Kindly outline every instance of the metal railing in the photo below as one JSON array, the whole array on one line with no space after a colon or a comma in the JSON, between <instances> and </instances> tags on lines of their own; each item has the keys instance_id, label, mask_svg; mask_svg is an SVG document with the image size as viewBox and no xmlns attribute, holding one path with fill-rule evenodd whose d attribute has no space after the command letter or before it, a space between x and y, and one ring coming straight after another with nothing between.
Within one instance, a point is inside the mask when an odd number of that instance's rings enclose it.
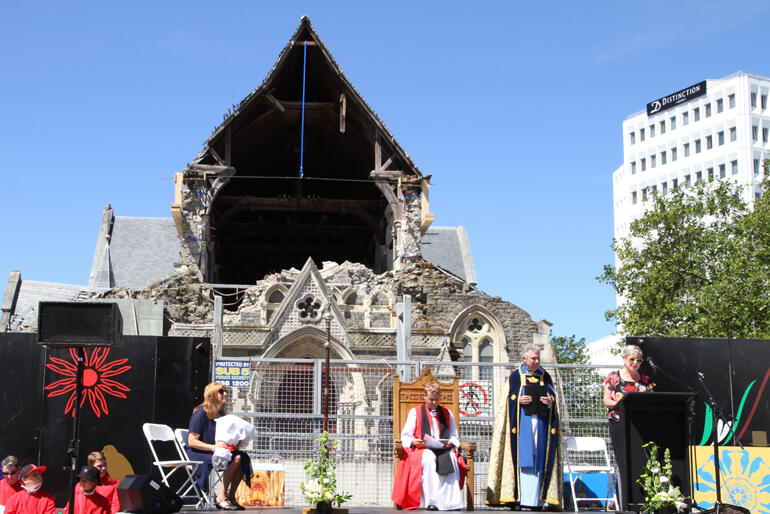
<instances>
[{"instance_id":1,"label":"metal railing","mask_svg":"<svg viewBox=\"0 0 770 514\"><path fill-rule=\"evenodd\" d=\"M496 403L501 385L517 363L494 364L489 363L438 362L355 361L332 360L330 366L329 429L331 439L341 441L336 453L339 490L352 493L351 505L389 506L392 486L393 451L392 400L394 373L401 372L406 380L418 376L423 366L428 364L433 375L442 380L450 380L457 374L461 383L459 432L462 440L476 442L474 503L480 508L484 503ZM249 387L231 387L228 411L247 419L257 427L259 436L245 448L250 454L257 469L259 463L283 459L286 468L285 507L306 505L298 485L305 480L303 462L318 457L317 441L323 431L322 384L323 360L266 359L252 358L250 362ZM544 365L556 383L563 436L600 436L609 442L605 409L602 402L602 381L607 372L615 366Z\"/></svg>"}]
</instances>

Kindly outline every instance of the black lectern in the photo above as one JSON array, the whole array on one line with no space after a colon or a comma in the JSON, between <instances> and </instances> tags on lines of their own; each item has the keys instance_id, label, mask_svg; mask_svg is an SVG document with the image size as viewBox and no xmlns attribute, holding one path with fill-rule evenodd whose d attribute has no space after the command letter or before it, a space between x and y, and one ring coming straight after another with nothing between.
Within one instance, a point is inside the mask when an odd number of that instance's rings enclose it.
<instances>
[{"instance_id":1,"label":"black lectern","mask_svg":"<svg viewBox=\"0 0 770 514\"><path fill-rule=\"evenodd\" d=\"M622 511L632 510L639 511L644 501L644 493L636 481L643 471L646 460L642 445L651 441L656 443L660 449L659 459L662 463L664 449L670 449L673 475L672 480L674 485L679 486L683 496L691 496L691 482L689 474L689 444L688 403L695 397L695 393L667 392L641 393L633 392L626 395L620 404L620 414L623 436L621 441L616 441L620 446L620 451L625 457L625 463L619 461L620 487L622 495Z\"/></svg>"}]
</instances>

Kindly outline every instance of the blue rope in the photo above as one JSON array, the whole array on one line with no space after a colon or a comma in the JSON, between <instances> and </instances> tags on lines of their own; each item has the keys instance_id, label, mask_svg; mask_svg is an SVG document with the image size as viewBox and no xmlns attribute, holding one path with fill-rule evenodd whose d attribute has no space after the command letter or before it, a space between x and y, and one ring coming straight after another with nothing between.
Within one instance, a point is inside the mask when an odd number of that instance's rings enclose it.
<instances>
[{"instance_id":1,"label":"blue rope","mask_svg":"<svg viewBox=\"0 0 770 514\"><path fill-rule=\"evenodd\" d=\"M305 95L306 73L307 44L305 44L303 51L303 67L302 90L302 99L301 122L301 138L300 161L299 177L304 177L303 165L304 163L304 133L305 111Z\"/></svg>"}]
</instances>

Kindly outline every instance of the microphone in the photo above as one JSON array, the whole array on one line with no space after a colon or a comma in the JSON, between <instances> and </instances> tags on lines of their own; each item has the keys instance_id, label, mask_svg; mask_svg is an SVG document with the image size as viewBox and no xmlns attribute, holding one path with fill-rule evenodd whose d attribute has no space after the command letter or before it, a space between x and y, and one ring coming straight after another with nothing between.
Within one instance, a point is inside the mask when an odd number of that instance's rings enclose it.
<instances>
[{"instance_id":1,"label":"microphone","mask_svg":"<svg viewBox=\"0 0 770 514\"><path fill-rule=\"evenodd\" d=\"M659 368L658 367L650 356L645 359L645 362L650 369L654 371L655 371Z\"/></svg>"}]
</instances>

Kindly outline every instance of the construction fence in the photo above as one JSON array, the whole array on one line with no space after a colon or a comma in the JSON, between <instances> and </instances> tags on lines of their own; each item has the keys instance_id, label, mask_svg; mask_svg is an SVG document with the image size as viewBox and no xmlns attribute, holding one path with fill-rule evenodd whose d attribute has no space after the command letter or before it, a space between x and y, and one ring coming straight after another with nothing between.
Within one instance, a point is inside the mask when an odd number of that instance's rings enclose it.
<instances>
[{"instance_id":1,"label":"construction fence","mask_svg":"<svg viewBox=\"0 0 770 514\"><path fill-rule=\"evenodd\" d=\"M338 490L352 494L351 506L389 506L393 479L393 386L395 373L408 381L420 375L423 366L427 365L438 380L449 381L458 375L460 386L460 407L459 432L461 440L476 442L474 504L479 507L484 505L487 473L495 413L500 388L507 376L519 363L503 363L356 361L332 360L330 364L328 406L328 423L331 440L340 442L336 453ZM306 460L318 459L318 442L324 426L323 360L257 359L224 359L218 360L219 374L215 373L216 379L230 384L231 393L227 410L250 421L258 428L258 437L246 446L256 469L267 463L283 463L285 470L285 507L295 507L307 505L300 492L300 483L305 480L303 465ZM605 408L602 402L602 378L616 366L558 364L544 366L556 383L562 436L600 436L610 445Z\"/></svg>"}]
</instances>

